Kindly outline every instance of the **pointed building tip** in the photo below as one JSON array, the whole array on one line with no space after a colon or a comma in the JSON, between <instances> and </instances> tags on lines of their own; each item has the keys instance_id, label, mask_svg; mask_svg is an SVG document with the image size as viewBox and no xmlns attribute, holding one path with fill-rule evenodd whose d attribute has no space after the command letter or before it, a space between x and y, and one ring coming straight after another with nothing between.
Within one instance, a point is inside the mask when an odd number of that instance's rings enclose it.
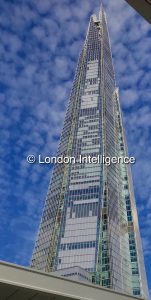
<instances>
[{"instance_id":1,"label":"pointed building tip","mask_svg":"<svg viewBox=\"0 0 151 300\"><path fill-rule=\"evenodd\" d=\"M103 11L103 2L104 1L100 0L100 11Z\"/></svg>"},{"instance_id":2,"label":"pointed building tip","mask_svg":"<svg viewBox=\"0 0 151 300\"><path fill-rule=\"evenodd\" d=\"M100 21L102 19L102 15L104 10L103 6L103 2L104 1L100 0L100 4L99 17Z\"/></svg>"}]
</instances>

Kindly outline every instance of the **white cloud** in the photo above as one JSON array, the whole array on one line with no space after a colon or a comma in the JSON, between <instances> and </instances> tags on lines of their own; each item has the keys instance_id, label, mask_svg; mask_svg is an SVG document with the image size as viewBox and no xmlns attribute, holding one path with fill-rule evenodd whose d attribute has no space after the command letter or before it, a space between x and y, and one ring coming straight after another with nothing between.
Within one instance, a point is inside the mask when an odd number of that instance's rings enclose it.
<instances>
[{"instance_id":1,"label":"white cloud","mask_svg":"<svg viewBox=\"0 0 151 300\"><path fill-rule=\"evenodd\" d=\"M135 103L138 99L138 94L136 90L128 89L124 90L123 90L121 94L121 99L123 103L124 107L129 107L135 104Z\"/></svg>"}]
</instances>

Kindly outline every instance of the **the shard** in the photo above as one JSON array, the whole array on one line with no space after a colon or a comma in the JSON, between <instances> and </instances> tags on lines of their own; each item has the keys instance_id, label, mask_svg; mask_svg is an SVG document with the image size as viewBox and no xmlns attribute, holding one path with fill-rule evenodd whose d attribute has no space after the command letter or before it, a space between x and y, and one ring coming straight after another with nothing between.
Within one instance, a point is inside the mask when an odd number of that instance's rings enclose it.
<instances>
[{"instance_id":1,"label":"the shard","mask_svg":"<svg viewBox=\"0 0 151 300\"><path fill-rule=\"evenodd\" d=\"M31 267L49 272L78 265L92 274L92 281L96 284L123 292L141 296L147 299L148 293L137 216L131 176L130 165L121 163L108 165L104 163L98 163L80 162L79 157L99 157L124 157L128 155L124 131L118 90L116 84L106 19L104 11L101 7L98 19L95 14L91 16L85 41L78 62L62 132L58 149L57 156L76 157L76 163L62 164L55 164L47 195L38 235L33 254Z\"/></svg>"}]
</instances>

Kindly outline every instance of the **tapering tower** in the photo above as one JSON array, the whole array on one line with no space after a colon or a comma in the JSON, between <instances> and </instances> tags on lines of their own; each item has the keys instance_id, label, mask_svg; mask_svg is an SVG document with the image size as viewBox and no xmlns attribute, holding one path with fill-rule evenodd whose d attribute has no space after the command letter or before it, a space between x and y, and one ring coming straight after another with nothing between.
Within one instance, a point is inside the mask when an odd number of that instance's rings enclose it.
<instances>
[{"instance_id":1,"label":"tapering tower","mask_svg":"<svg viewBox=\"0 0 151 300\"><path fill-rule=\"evenodd\" d=\"M127 155L127 150L122 120L122 116L119 99L119 93L116 86L105 13L102 7L98 19L95 15L91 16L85 42L79 58L69 102L58 149L57 156L75 157L76 161L69 164L56 164L53 169L52 179L50 183L36 243L32 259L32 267L49 272L73 266L79 266L92 273L92 282L100 285L147 298L148 293L142 252L134 197L132 187L132 181L129 166L123 163L107 165L99 162L93 163L85 161L82 164L79 157L123 157Z\"/></svg>"}]
</instances>

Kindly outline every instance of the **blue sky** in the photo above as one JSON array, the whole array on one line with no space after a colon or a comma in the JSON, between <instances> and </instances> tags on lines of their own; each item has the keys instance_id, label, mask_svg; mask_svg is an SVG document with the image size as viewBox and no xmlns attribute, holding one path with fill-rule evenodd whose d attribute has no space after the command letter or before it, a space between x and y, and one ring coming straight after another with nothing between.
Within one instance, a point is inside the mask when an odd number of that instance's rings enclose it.
<instances>
[{"instance_id":1,"label":"blue sky","mask_svg":"<svg viewBox=\"0 0 151 300\"><path fill-rule=\"evenodd\" d=\"M61 131L78 56L84 40L90 16L93 12L97 12L99 7L99 0L1 0L0 5L0 131L1 138L0 157L0 193L1 197L0 204L0 259L23 265L28 265L30 260L50 177L50 166L30 165L25 161L28 154L34 154L51 155L55 154ZM104 6L106 10L114 61L117 84L120 88L121 100L124 116L124 121L130 154L136 157L137 162L132 169L137 204L148 280L151 290L151 192L151 174L150 170L151 144L151 86L150 79L151 61L150 57L151 47L151 26L123 0L104 0Z\"/></svg>"}]
</instances>

